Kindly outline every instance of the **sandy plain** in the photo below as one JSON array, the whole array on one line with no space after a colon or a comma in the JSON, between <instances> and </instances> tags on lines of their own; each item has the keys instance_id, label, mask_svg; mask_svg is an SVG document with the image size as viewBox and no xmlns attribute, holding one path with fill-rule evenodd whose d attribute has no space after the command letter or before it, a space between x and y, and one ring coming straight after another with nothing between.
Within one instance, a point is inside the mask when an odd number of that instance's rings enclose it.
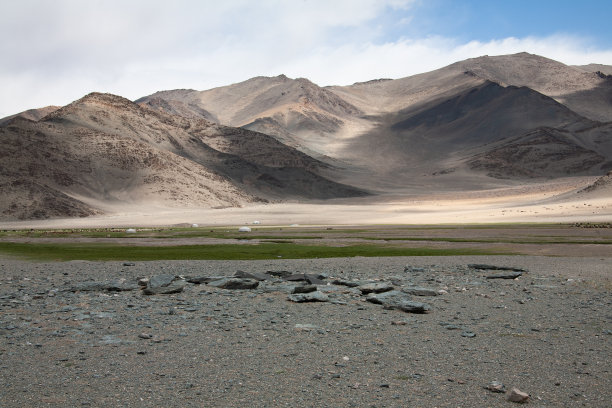
<instances>
[{"instance_id":1,"label":"sandy plain","mask_svg":"<svg viewBox=\"0 0 612 408\"><path fill-rule=\"evenodd\" d=\"M220 226L250 224L257 220L264 226L301 225L365 225L386 224L390 225L423 224L531 223L612 222L612 189L589 193L578 193L596 179L584 177L477 191L466 191L393 195L389 194L362 198L341 199L300 203L291 202L260 204L230 208L173 208L157 206L153 203L122 204L115 206L105 203L91 203L105 211L106 215L81 218L17 221L0 222L0 229L51 228L81 228L170 226L180 224L197 224L201 226Z\"/></svg>"}]
</instances>

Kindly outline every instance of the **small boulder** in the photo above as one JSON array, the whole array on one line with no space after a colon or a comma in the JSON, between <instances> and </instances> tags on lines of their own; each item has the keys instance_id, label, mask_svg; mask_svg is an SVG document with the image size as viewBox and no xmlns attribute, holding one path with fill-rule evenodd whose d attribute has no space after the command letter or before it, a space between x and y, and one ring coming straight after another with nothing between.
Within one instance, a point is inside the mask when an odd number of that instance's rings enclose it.
<instances>
[{"instance_id":1,"label":"small boulder","mask_svg":"<svg viewBox=\"0 0 612 408\"><path fill-rule=\"evenodd\" d=\"M371 282L373 283L368 283L358 286L358 288L364 295L372 293L380 293L392 291L394 287L391 283L385 282Z\"/></svg>"},{"instance_id":2,"label":"small boulder","mask_svg":"<svg viewBox=\"0 0 612 408\"><path fill-rule=\"evenodd\" d=\"M523 272L527 272L527 270L521 268L513 267L500 266L485 264L469 264L468 267L472 269L485 270L495 270L504 271Z\"/></svg>"},{"instance_id":3,"label":"small boulder","mask_svg":"<svg viewBox=\"0 0 612 408\"><path fill-rule=\"evenodd\" d=\"M224 278L207 283L211 286L223 289L240 290L254 289L259 285L259 281L254 279L238 278Z\"/></svg>"},{"instance_id":4,"label":"small boulder","mask_svg":"<svg viewBox=\"0 0 612 408\"><path fill-rule=\"evenodd\" d=\"M391 309L400 310L409 313L425 313L431 309L431 306L425 303L412 301L408 295L400 291L393 290L378 294L373 293L367 296L366 300L373 303L382 305L385 309Z\"/></svg>"},{"instance_id":5,"label":"small boulder","mask_svg":"<svg viewBox=\"0 0 612 408\"><path fill-rule=\"evenodd\" d=\"M315 285L303 285L299 286L295 286L292 291L293 294L308 293L309 293L313 292L317 290L317 286Z\"/></svg>"},{"instance_id":6,"label":"small boulder","mask_svg":"<svg viewBox=\"0 0 612 408\"><path fill-rule=\"evenodd\" d=\"M288 300L298 303L309 302L329 302L329 297L325 294L319 291L315 291L308 293L292 294L288 296Z\"/></svg>"},{"instance_id":7,"label":"small boulder","mask_svg":"<svg viewBox=\"0 0 612 408\"><path fill-rule=\"evenodd\" d=\"M504 393L506 392L504 384L499 381L494 381L485 386L484 388L492 392L497 393Z\"/></svg>"},{"instance_id":8,"label":"small boulder","mask_svg":"<svg viewBox=\"0 0 612 408\"><path fill-rule=\"evenodd\" d=\"M514 272L506 272L494 274L486 276L486 279L515 279L519 277L524 273L522 272L516 271Z\"/></svg>"},{"instance_id":9,"label":"small boulder","mask_svg":"<svg viewBox=\"0 0 612 408\"><path fill-rule=\"evenodd\" d=\"M143 293L147 295L180 293L185 288L186 282L184 278L180 276L164 274L165 275L156 275L151 277L148 282L146 287L143 289Z\"/></svg>"},{"instance_id":10,"label":"small boulder","mask_svg":"<svg viewBox=\"0 0 612 408\"><path fill-rule=\"evenodd\" d=\"M508 401L519 403L525 403L529 400L529 396L528 394L523 392L516 388L512 388L508 395Z\"/></svg>"},{"instance_id":11,"label":"small boulder","mask_svg":"<svg viewBox=\"0 0 612 408\"><path fill-rule=\"evenodd\" d=\"M406 287L402 289L402 292L412 295L417 296L436 296L439 294L437 290L422 287L416 286L412 286L410 287Z\"/></svg>"},{"instance_id":12,"label":"small boulder","mask_svg":"<svg viewBox=\"0 0 612 408\"><path fill-rule=\"evenodd\" d=\"M247 272L240 270L238 270L234 275L234 277L238 278L253 279L259 281L263 281L268 280L269 276L265 274L254 272Z\"/></svg>"}]
</instances>

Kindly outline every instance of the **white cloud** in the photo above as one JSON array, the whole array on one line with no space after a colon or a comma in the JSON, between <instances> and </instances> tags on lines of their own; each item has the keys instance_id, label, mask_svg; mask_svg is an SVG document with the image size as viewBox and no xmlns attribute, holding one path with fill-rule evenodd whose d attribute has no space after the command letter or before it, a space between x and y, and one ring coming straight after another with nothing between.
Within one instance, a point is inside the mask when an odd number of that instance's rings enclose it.
<instances>
[{"instance_id":1,"label":"white cloud","mask_svg":"<svg viewBox=\"0 0 612 408\"><path fill-rule=\"evenodd\" d=\"M286 74L292 77L306 77L321 85L346 84L381 77L397 78L438 68L456 61L485 54L494 55L525 51L542 55L571 64L601 63L612 64L612 50L591 49L586 41L570 37L510 38L486 42L459 43L452 39L440 37L406 38L390 38L387 27L411 24L411 7L418 7L418 0L259 0L204 1L104 0L21 0L0 3L0 51L3 61L0 65L0 117L31 108L54 104L65 104L92 91L112 92L133 99L164 89L185 88L206 89L244 80L254 76Z\"/></svg>"}]
</instances>

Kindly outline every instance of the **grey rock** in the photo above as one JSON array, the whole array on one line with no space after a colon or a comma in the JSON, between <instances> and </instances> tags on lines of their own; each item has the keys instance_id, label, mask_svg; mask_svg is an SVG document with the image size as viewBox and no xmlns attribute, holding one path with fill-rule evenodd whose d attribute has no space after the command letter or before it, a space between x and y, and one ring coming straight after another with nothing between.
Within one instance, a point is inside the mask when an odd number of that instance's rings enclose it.
<instances>
[{"instance_id":1,"label":"grey rock","mask_svg":"<svg viewBox=\"0 0 612 408\"><path fill-rule=\"evenodd\" d=\"M288 271L281 270L279 271L266 271L265 274L276 277L280 278L284 278L292 275L292 272Z\"/></svg>"},{"instance_id":2,"label":"grey rock","mask_svg":"<svg viewBox=\"0 0 612 408\"><path fill-rule=\"evenodd\" d=\"M150 278L147 286L143 289L143 293L147 295L164 294L169 294L178 293L182 291L186 285L186 281L182 277L174 275L155 275Z\"/></svg>"},{"instance_id":3,"label":"grey rock","mask_svg":"<svg viewBox=\"0 0 612 408\"><path fill-rule=\"evenodd\" d=\"M313 292L317 290L317 286L315 285L304 285L300 286L295 286L292 291L293 294L308 293L309 293Z\"/></svg>"},{"instance_id":4,"label":"grey rock","mask_svg":"<svg viewBox=\"0 0 612 408\"><path fill-rule=\"evenodd\" d=\"M516 388L512 388L508 395L508 401L519 403L525 403L529 400L529 396L528 394L523 392Z\"/></svg>"},{"instance_id":5,"label":"grey rock","mask_svg":"<svg viewBox=\"0 0 612 408\"><path fill-rule=\"evenodd\" d=\"M438 291L433 289L426 288L418 286L412 286L408 287L402 288L402 292L412 295L417 296L436 296L438 295Z\"/></svg>"},{"instance_id":6,"label":"grey rock","mask_svg":"<svg viewBox=\"0 0 612 408\"><path fill-rule=\"evenodd\" d=\"M293 274L288 276L284 276L283 279L287 281L304 281L310 284L318 285L322 285L326 283L318 276L316 276L311 274L307 274L303 273L305 274Z\"/></svg>"},{"instance_id":7,"label":"grey rock","mask_svg":"<svg viewBox=\"0 0 612 408\"><path fill-rule=\"evenodd\" d=\"M401 310L410 313L424 313L431 310L431 306L425 303L417 302L412 301L408 295L400 291L395 290L377 294L371 294L367 296L366 300L372 303L381 304L386 309L390 309Z\"/></svg>"},{"instance_id":8,"label":"grey rock","mask_svg":"<svg viewBox=\"0 0 612 408\"><path fill-rule=\"evenodd\" d=\"M206 283L206 284L210 282L215 281L226 278L225 276L199 276L195 277L188 277L186 278L187 282L194 284L199 284Z\"/></svg>"},{"instance_id":9,"label":"grey rock","mask_svg":"<svg viewBox=\"0 0 612 408\"><path fill-rule=\"evenodd\" d=\"M325 294L319 291L314 291L314 292L298 294L292 294L288 296L288 300L298 303L309 302L329 302L329 297Z\"/></svg>"},{"instance_id":10,"label":"grey rock","mask_svg":"<svg viewBox=\"0 0 612 408\"><path fill-rule=\"evenodd\" d=\"M523 272L527 272L527 270L520 268L512 267L500 266L485 264L469 264L468 267L472 269L485 270L497 270L504 271Z\"/></svg>"},{"instance_id":11,"label":"grey rock","mask_svg":"<svg viewBox=\"0 0 612 408\"><path fill-rule=\"evenodd\" d=\"M504 393L506 392L504 384L498 381L494 381L485 386L484 388L492 392L497 393Z\"/></svg>"},{"instance_id":12,"label":"grey rock","mask_svg":"<svg viewBox=\"0 0 612 408\"><path fill-rule=\"evenodd\" d=\"M243 290L254 289L259 285L259 281L254 279L238 278L225 278L210 282L207 285L223 289L238 290Z\"/></svg>"},{"instance_id":13,"label":"grey rock","mask_svg":"<svg viewBox=\"0 0 612 408\"><path fill-rule=\"evenodd\" d=\"M391 291L395 288L391 283L385 282L375 282L373 283L369 283L363 284L358 287L362 294L381 293Z\"/></svg>"},{"instance_id":14,"label":"grey rock","mask_svg":"<svg viewBox=\"0 0 612 408\"><path fill-rule=\"evenodd\" d=\"M263 274L264 273L251 272L247 272L240 270L238 270L234 275L234 277L238 278L253 279L259 281L264 281L269 279L269 275Z\"/></svg>"},{"instance_id":15,"label":"grey rock","mask_svg":"<svg viewBox=\"0 0 612 408\"><path fill-rule=\"evenodd\" d=\"M89 281L78 283L67 290L71 292L76 292L80 291L84 292L91 291L107 291L111 292L116 291L116 292L125 291L131 291L135 290L139 288L138 282L127 282L124 280L113 280L111 281L101 282Z\"/></svg>"},{"instance_id":16,"label":"grey rock","mask_svg":"<svg viewBox=\"0 0 612 408\"><path fill-rule=\"evenodd\" d=\"M476 336L477 335L473 332L468 330L466 330L461 333L462 338L463 337L472 338Z\"/></svg>"},{"instance_id":17,"label":"grey rock","mask_svg":"<svg viewBox=\"0 0 612 408\"><path fill-rule=\"evenodd\" d=\"M491 275L486 276L486 279L515 279L519 277L524 273L520 272L505 272L503 273L499 273Z\"/></svg>"},{"instance_id":18,"label":"grey rock","mask_svg":"<svg viewBox=\"0 0 612 408\"><path fill-rule=\"evenodd\" d=\"M353 288L360 286L362 283L360 282L352 281L341 279L335 279L335 280L331 282L335 285L345 286Z\"/></svg>"},{"instance_id":19,"label":"grey rock","mask_svg":"<svg viewBox=\"0 0 612 408\"><path fill-rule=\"evenodd\" d=\"M128 267L135 266L135 263L131 262L124 262L123 265L124 266Z\"/></svg>"}]
</instances>

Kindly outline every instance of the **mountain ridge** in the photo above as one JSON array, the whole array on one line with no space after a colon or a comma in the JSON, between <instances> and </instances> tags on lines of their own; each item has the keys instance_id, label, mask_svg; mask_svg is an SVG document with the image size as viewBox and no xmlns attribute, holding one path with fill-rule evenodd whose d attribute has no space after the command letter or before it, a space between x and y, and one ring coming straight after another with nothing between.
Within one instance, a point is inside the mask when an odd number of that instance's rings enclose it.
<instances>
[{"instance_id":1,"label":"mountain ridge","mask_svg":"<svg viewBox=\"0 0 612 408\"><path fill-rule=\"evenodd\" d=\"M369 195L404 195L419 192L495 188L506 185L574 176L602 176L612 169L612 80L603 71L605 66L572 67L537 55L522 53L504 56L485 56L461 61L434 71L398 79L378 79L345 86L319 86L305 78L257 77L235 84L203 91L184 89L161 91L132 101L117 95L93 92L65 106L5 118L0 125L0 142L5 147L0 156L0 184L8 193L0 201L0 218L26 218L91 215L115 211L118 205L173 207L231 207L263 202L305 201Z\"/></svg>"}]
</instances>

